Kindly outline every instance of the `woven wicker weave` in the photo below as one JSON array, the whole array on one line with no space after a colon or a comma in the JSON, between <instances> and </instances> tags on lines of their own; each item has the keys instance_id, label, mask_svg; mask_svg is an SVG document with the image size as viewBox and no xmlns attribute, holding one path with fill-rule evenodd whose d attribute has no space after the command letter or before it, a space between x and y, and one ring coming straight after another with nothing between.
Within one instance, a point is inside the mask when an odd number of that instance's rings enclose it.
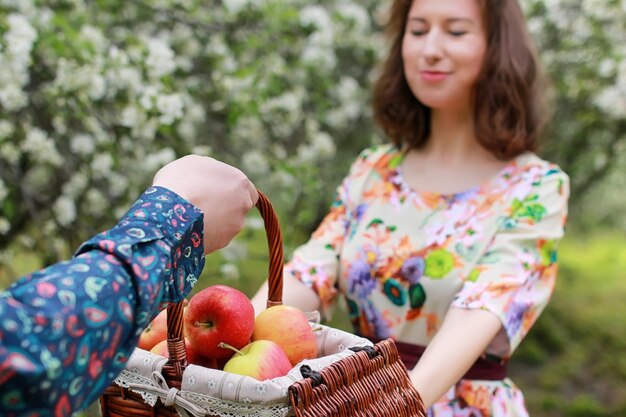
<instances>
[{"instance_id":1,"label":"woven wicker weave","mask_svg":"<svg viewBox=\"0 0 626 417\"><path fill-rule=\"evenodd\" d=\"M352 355L338 361L318 372L310 371L304 367L300 370L305 378L289 387L289 400L296 417L366 416L387 417L423 417L425 413L421 398L409 380L407 371L401 361L394 343L390 338L368 349L361 350ZM106 389L100 399L102 417L175 417L179 415L173 407L167 407L159 401L153 407L146 403L141 396L125 388L113 384ZM260 191L257 207L264 221L269 248L268 306L282 304L282 274L283 264L282 237L277 217L267 197ZM161 371L169 387L180 388L183 373L187 365L183 333L183 304L168 307L167 316L169 360Z\"/></svg>"}]
</instances>

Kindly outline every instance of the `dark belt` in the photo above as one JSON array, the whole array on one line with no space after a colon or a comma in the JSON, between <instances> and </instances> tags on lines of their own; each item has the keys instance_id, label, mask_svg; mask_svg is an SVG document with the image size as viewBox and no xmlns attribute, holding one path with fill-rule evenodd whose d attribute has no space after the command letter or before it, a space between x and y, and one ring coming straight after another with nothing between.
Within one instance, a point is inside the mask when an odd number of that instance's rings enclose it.
<instances>
[{"instance_id":1,"label":"dark belt","mask_svg":"<svg viewBox=\"0 0 626 417\"><path fill-rule=\"evenodd\" d=\"M476 380L502 380L507 377L507 361L496 358L481 356L464 375L461 379ZM408 370L413 369L424 352L426 347L422 345L417 345L394 340L401 359ZM368 338L374 343L378 343L381 339L372 338Z\"/></svg>"}]
</instances>

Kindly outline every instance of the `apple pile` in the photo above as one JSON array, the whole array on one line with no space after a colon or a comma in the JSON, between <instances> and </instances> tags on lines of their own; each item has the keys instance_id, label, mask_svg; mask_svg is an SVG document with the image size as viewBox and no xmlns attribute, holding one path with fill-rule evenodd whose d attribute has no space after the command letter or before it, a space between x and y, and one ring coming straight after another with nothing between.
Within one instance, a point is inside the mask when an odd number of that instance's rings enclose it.
<instances>
[{"instance_id":1,"label":"apple pile","mask_svg":"<svg viewBox=\"0 0 626 417\"><path fill-rule=\"evenodd\" d=\"M213 285L199 292L191 298L184 308L184 331L188 363L248 376L262 381L286 375L294 366L304 359L316 358L318 353L315 334L305 314L296 307L280 305L271 307L261 313L255 318L252 303L246 295L237 289L224 285ZM162 310L141 334L138 347L168 358L167 341L166 310Z\"/></svg>"}]
</instances>

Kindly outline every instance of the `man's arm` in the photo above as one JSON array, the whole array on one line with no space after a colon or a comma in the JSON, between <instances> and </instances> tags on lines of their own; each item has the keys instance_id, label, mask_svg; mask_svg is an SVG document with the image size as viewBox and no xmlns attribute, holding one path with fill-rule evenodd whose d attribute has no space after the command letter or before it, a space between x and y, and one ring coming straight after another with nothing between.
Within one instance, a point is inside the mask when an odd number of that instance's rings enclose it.
<instances>
[{"instance_id":1,"label":"man's arm","mask_svg":"<svg viewBox=\"0 0 626 417\"><path fill-rule=\"evenodd\" d=\"M41 415L68 416L93 402L121 371L135 346L141 332L159 310L168 304L181 301L189 292L199 276L204 263L204 254L225 246L243 227L245 216L258 200L256 188L241 171L208 157L190 155L169 163L158 172L153 181L153 187L147 190L113 229L98 235L83 244L72 260L59 263L21 279L0 296L0 415L5 417Z\"/></svg>"},{"instance_id":2,"label":"man's arm","mask_svg":"<svg viewBox=\"0 0 626 417\"><path fill-rule=\"evenodd\" d=\"M165 304L181 301L195 283L204 265L204 257L202 241L203 217L201 211L174 193L164 188L149 188L114 228L98 235L83 244L74 259L56 264L23 278L0 296L0 409L5 416L18 415L24 412L54 410L56 415L67 415L93 402L121 371L137 343L140 333Z\"/></svg>"}]
</instances>

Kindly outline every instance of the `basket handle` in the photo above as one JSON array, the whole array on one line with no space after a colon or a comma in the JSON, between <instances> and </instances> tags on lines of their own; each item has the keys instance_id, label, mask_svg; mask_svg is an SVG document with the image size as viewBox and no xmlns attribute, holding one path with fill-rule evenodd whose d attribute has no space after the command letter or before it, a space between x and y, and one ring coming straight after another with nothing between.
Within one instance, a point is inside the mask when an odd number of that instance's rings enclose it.
<instances>
[{"instance_id":1,"label":"basket handle","mask_svg":"<svg viewBox=\"0 0 626 417\"><path fill-rule=\"evenodd\" d=\"M259 197L256 206L264 221L269 250L269 257L268 296L267 307L282 304L283 278L283 256L282 235L278 218L269 200L265 194L258 190ZM171 387L180 388L183 372L187 364L183 330L183 303L181 302L167 307L167 343L169 355L169 359L162 372Z\"/></svg>"}]
</instances>

